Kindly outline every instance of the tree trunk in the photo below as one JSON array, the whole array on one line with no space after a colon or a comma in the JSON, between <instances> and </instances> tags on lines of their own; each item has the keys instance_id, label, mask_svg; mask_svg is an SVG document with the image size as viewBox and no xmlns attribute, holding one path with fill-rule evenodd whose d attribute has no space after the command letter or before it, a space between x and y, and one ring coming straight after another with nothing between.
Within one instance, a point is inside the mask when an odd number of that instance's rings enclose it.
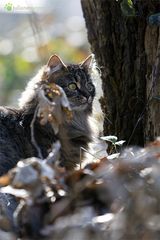
<instances>
[{"instance_id":1,"label":"tree trunk","mask_svg":"<svg viewBox=\"0 0 160 240\"><path fill-rule=\"evenodd\" d=\"M105 114L104 129L104 135L114 135L118 136L119 140L125 139L128 144L134 144L143 145L146 141L154 139L158 135L160 135L160 125L159 121L160 117L160 94L160 64L158 54L158 43L160 40L160 27L153 25L149 25L148 20L148 15L156 12L159 7L158 1L145 0L133 1L136 15L131 17L124 16L121 7L121 1L111 0L81 0L84 15L88 32L88 37L92 51L95 55L98 64L101 69L102 75L102 85L104 93L104 97L101 101L102 108Z\"/></svg>"}]
</instances>

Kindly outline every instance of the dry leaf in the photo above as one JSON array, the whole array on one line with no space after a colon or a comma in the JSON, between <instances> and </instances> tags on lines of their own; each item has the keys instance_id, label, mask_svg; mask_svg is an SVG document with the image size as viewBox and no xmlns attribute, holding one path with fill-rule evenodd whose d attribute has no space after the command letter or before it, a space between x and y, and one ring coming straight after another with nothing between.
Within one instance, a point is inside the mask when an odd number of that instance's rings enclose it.
<instances>
[{"instance_id":1,"label":"dry leaf","mask_svg":"<svg viewBox=\"0 0 160 240\"><path fill-rule=\"evenodd\" d=\"M70 121L72 117L72 113L69 104L68 100L62 88L53 83L51 84L44 84L40 90L39 91L38 96L39 100L38 111L37 115L40 119L40 123L43 125L47 123L47 122L51 123L52 126L54 130L55 134L57 134L59 129L59 125L63 123L65 121Z\"/></svg>"}]
</instances>

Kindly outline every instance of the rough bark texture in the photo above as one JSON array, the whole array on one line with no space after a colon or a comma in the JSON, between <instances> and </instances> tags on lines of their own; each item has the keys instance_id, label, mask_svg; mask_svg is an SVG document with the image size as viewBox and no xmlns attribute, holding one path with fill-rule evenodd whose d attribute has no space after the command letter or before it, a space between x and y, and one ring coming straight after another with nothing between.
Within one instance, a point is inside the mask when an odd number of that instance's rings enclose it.
<instances>
[{"instance_id":1,"label":"rough bark texture","mask_svg":"<svg viewBox=\"0 0 160 240\"><path fill-rule=\"evenodd\" d=\"M149 25L147 18L149 14L157 12L159 5L158 1L144 0L135 1L136 16L132 17L127 17L123 15L120 5L122 1L108 0L81 0L84 15L88 32L88 38L91 45L91 49L95 56L102 73L102 80L104 96L101 102L103 110L105 114L104 129L104 134L108 135L112 134L117 136L121 139L127 140L128 144L134 144L143 145L146 141L151 139L160 134L160 126L159 122L160 114L160 100L155 99L151 100L153 95L160 95L160 80L158 77L158 72L152 74L154 66L160 64L157 56L158 50L158 39L160 35L160 31L158 26ZM153 88L153 82L155 83Z\"/></svg>"},{"instance_id":2,"label":"rough bark texture","mask_svg":"<svg viewBox=\"0 0 160 240\"><path fill-rule=\"evenodd\" d=\"M147 89L147 97L149 100L146 113L146 122L145 135L145 139L146 141L150 141L154 139L155 137L160 136L160 28L148 26L146 27L145 38L145 46L147 58L147 71L146 75Z\"/></svg>"}]
</instances>

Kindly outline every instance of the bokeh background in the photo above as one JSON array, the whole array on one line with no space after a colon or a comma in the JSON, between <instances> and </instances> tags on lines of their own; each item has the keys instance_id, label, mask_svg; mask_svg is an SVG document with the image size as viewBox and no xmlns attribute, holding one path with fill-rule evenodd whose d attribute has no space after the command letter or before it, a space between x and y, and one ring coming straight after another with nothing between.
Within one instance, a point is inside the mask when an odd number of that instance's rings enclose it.
<instances>
[{"instance_id":1,"label":"bokeh background","mask_svg":"<svg viewBox=\"0 0 160 240\"><path fill-rule=\"evenodd\" d=\"M39 68L46 63L50 55L56 53L62 58L64 62L73 62L77 63L82 61L89 53L89 46L87 40L87 35L84 20L80 3L80 0L26 0L1 0L0 3L0 105L6 105L17 106L18 99L27 82L33 76L34 76Z\"/></svg>"}]
</instances>

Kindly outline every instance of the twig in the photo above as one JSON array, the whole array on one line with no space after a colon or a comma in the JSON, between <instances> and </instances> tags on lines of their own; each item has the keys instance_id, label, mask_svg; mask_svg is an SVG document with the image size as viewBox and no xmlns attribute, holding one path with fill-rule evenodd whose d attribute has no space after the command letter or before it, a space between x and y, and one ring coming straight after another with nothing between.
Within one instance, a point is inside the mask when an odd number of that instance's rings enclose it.
<instances>
[{"instance_id":1,"label":"twig","mask_svg":"<svg viewBox=\"0 0 160 240\"><path fill-rule=\"evenodd\" d=\"M34 114L33 118L30 125L31 131L31 141L34 146L36 149L38 153L38 157L42 159L43 159L43 157L41 151L41 150L38 145L35 139L34 134L34 125L36 118L39 106L37 106L35 111Z\"/></svg>"}]
</instances>

